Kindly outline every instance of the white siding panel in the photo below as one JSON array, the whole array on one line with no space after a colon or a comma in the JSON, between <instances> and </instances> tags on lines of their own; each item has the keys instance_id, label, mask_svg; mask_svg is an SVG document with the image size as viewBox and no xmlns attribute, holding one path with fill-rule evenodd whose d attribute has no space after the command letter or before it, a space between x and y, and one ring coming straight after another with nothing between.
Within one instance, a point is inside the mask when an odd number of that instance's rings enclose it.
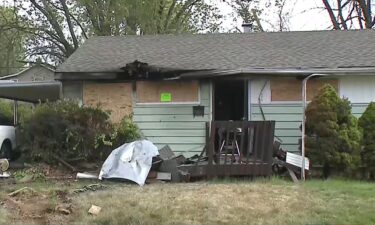
<instances>
[{"instance_id":1,"label":"white siding panel","mask_svg":"<svg viewBox=\"0 0 375 225\"><path fill-rule=\"evenodd\" d=\"M375 77L373 76L347 76L349 77L344 77L340 78L340 87L339 89L341 98L342 97L346 97L353 103L368 103L372 101L375 101Z\"/></svg>"},{"instance_id":2,"label":"white siding panel","mask_svg":"<svg viewBox=\"0 0 375 225\"><path fill-rule=\"evenodd\" d=\"M201 105L205 106L205 112L204 117L193 117L193 105L179 104L136 104L133 110L134 114L133 119L137 124L141 132L147 139L151 141L159 148L163 147L165 145L169 145L176 154L182 154L188 157L201 152L205 145L206 126L206 122L210 121L211 115L209 115L211 107L210 95L210 83L205 82L201 82L200 89L200 104L193 104L196 105Z\"/></svg>"}]
</instances>

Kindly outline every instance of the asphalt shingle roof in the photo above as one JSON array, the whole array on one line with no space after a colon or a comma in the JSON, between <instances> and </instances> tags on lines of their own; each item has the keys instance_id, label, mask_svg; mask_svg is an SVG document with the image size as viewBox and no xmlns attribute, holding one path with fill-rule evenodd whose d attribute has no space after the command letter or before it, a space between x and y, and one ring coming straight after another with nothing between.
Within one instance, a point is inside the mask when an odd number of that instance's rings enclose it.
<instances>
[{"instance_id":1,"label":"asphalt shingle roof","mask_svg":"<svg viewBox=\"0 0 375 225\"><path fill-rule=\"evenodd\" d=\"M190 70L215 69L221 70L247 68L330 68L353 67L375 67L375 30L369 30L355 31L321 31L265 33L231 34L170 35L140 36L94 37L89 39L69 58L58 68L56 72L105 72L120 71L127 63L131 63L136 60L156 66Z\"/></svg>"}]
</instances>

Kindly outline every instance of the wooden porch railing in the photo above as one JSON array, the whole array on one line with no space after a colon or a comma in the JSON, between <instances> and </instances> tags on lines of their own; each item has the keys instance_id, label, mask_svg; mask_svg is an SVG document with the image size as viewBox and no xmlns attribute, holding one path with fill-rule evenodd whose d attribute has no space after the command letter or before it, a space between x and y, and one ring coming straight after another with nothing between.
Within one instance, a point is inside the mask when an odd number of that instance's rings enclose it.
<instances>
[{"instance_id":1,"label":"wooden porch railing","mask_svg":"<svg viewBox=\"0 0 375 225\"><path fill-rule=\"evenodd\" d=\"M274 139L275 121L213 121L206 127L210 129L206 141L206 155L208 158L208 162L206 170L207 177L220 176L267 176L271 174L272 166L272 151Z\"/></svg>"}]
</instances>

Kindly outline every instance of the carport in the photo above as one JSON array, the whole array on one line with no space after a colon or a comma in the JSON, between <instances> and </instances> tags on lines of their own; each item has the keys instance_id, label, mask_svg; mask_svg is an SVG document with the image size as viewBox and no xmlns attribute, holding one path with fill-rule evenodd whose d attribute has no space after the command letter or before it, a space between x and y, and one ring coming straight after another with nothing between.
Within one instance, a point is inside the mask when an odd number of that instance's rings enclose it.
<instances>
[{"instance_id":1,"label":"carport","mask_svg":"<svg viewBox=\"0 0 375 225\"><path fill-rule=\"evenodd\" d=\"M5 99L14 100L14 124L17 124L17 101L22 101L32 103L36 103L59 100L61 97L61 83L53 81L51 82L22 82L2 81L0 84L0 97Z\"/></svg>"}]
</instances>

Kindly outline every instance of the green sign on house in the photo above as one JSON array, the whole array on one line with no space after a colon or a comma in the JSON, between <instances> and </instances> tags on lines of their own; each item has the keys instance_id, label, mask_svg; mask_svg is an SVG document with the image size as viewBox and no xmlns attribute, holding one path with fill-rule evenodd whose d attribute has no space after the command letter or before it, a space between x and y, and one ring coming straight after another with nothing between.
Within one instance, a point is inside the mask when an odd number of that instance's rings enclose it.
<instances>
[{"instance_id":1,"label":"green sign on house","mask_svg":"<svg viewBox=\"0 0 375 225\"><path fill-rule=\"evenodd\" d=\"M171 102L172 100L172 94L167 92L163 93L161 93L160 98L160 102Z\"/></svg>"}]
</instances>

